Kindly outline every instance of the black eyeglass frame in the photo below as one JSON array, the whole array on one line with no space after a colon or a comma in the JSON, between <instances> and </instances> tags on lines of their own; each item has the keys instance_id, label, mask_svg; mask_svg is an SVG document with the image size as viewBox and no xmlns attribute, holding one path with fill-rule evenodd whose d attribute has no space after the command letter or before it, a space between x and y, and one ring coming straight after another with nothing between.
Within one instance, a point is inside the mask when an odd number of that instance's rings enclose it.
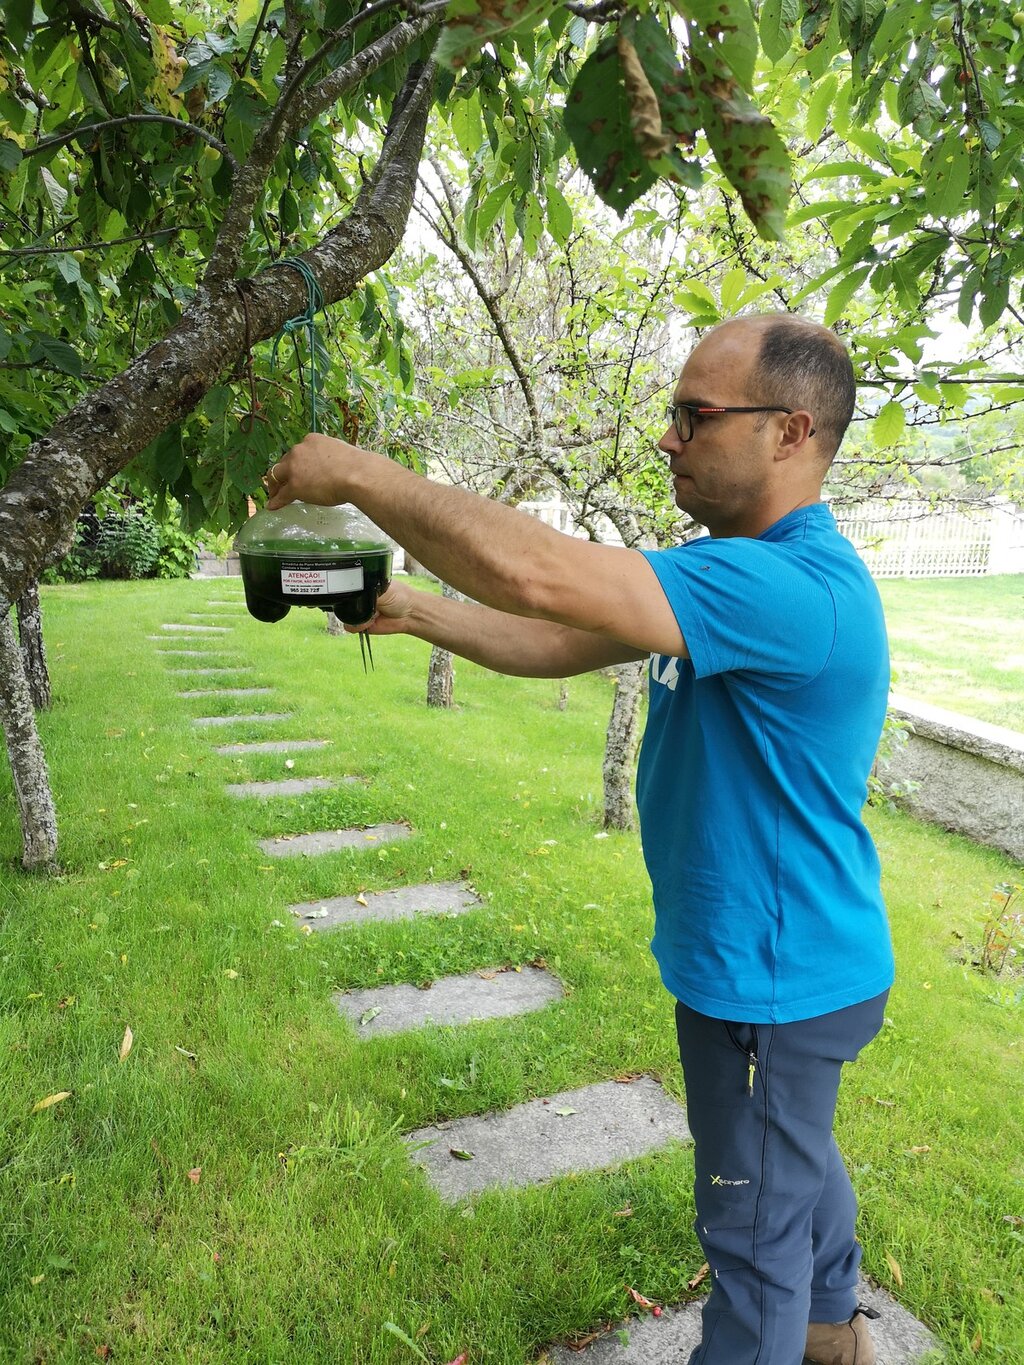
<instances>
[{"instance_id":1,"label":"black eyeglass frame","mask_svg":"<svg viewBox=\"0 0 1024 1365\"><path fill-rule=\"evenodd\" d=\"M695 416L703 416L734 413L780 412L791 415L795 410L784 407L750 406L705 406L693 404L668 404L666 415L668 420L672 423L681 442L688 443L693 439L694 429L693 420ZM679 418L684 410L688 415L688 434L684 435ZM808 435L813 436L816 429L812 427Z\"/></svg>"}]
</instances>

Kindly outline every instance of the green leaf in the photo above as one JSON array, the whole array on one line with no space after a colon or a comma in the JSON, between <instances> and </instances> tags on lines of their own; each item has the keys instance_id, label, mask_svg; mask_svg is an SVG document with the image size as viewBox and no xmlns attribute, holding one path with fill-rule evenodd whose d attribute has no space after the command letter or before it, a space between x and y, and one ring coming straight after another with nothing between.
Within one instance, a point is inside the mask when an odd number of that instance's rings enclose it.
<instances>
[{"instance_id":1,"label":"green leaf","mask_svg":"<svg viewBox=\"0 0 1024 1365\"><path fill-rule=\"evenodd\" d=\"M962 284L958 302L958 319L965 328L970 325L981 280L981 268L976 266L969 270Z\"/></svg>"},{"instance_id":2,"label":"green leaf","mask_svg":"<svg viewBox=\"0 0 1024 1365\"><path fill-rule=\"evenodd\" d=\"M729 314L735 311L739 304L747 285L747 278L746 271L741 267L735 267L728 271L722 282L720 293L721 299L721 307L723 314Z\"/></svg>"},{"instance_id":3,"label":"green leaf","mask_svg":"<svg viewBox=\"0 0 1024 1365\"><path fill-rule=\"evenodd\" d=\"M988 262L985 268L981 283L982 297L978 307L978 315L983 327L991 327L997 322L1007 307L1012 274L1007 259L1004 255L997 255Z\"/></svg>"},{"instance_id":4,"label":"green leaf","mask_svg":"<svg viewBox=\"0 0 1024 1365\"><path fill-rule=\"evenodd\" d=\"M29 361L44 361L64 373L80 378L82 374L82 362L78 354L69 343L45 334L35 334L33 347L29 355Z\"/></svg>"},{"instance_id":5,"label":"green leaf","mask_svg":"<svg viewBox=\"0 0 1024 1365\"><path fill-rule=\"evenodd\" d=\"M775 64L788 54L792 45L793 31L799 15L799 7L798 0L765 0L761 10L759 25L759 31L761 46L766 56Z\"/></svg>"},{"instance_id":6,"label":"green leaf","mask_svg":"<svg viewBox=\"0 0 1024 1365\"><path fill-rule=\"evenodd\" d=\"M884 448L894 445L901 437L905 428L905 412L901 404L895 400L890 400L883 407L873 421L871 433L874 443L878 446Z\"/></svg>"},{"instance_id":7,"label":"green leaf","mask_svg":"<svg viewBox=\"0 0 1024 1365\"><path fill-rule=\"evenodd\" d=\"M818 140L825 128L838 85L839 78L835 73L831 73L815 85L814 91L807 105L805 131L809 142L813 143Z\"/></svg>"},{"instance_id":8,"label":"green leaf","mask_svg":"<svg viewBox=\"0 0 1024 1365\"><path fill-rule=\"evenodd\" d=\"M515 187L515 182L511 180L506 180L488 194L481 204L477 215L476 228L478 240L485 240L489 234L496 218L508 200Z\"/></svg>"},{"instance_id":9,"label":"green leaf","mask_svg":"<svg viewBox=\"0 0 1024 1365\"><path fill-rule=\"evenodd\" d=\"M829 293L823 319L825 326L830 327L843 315L846 305L857 291L872 269L871 265L865 265L853 271L839 282Z\"/></svg>"},{"instance_id":10,"label":"green leaf","mask_svg":"<svg viewBox=\"0 0 1024 1365\"><path fill-rule=\"evenodd\" d=\"M924 181L925 204L928 211L933 217L946 218L955 216L961 207L966 193L970 174L970 157L959 132L951 132L929 148L922 160L922 174Z\"/></svg>"},{"instance_id":11,"label":"green leaf","mask_svg":"<svg viewBox=\"0 0 1024 1365\"><path fill-rule=\"evenodd\" d=\"M551 234L560 245L564 245L571 233L574 221L572 208L556 185L549 183L547 189L547 217Z\"/></svg>"},{"instance_id":12,"label":"green leaf","mask_svg":"<svg viewBox=\"0 0 1024 1365\"><path fill-rule=\"evenodd\" d=\"M162 25L168 25L174 22L174 12L170 0L138 0L140 7L152 22Z\"/></svg>"},{"instance_id":13,"label":"green leaf","mask_svg":"<svg viewBox=\"0 0 1024 1365\"><path fill-rule=\"evenodd\" d=\"M150 459L152 467L158 478L169 486L173 486L181 476L184 468L185 458L180 423L175 423L164 431L152 445Z\"/></svg>"},{"instance_id":14,"label":"green leaf","mask_svg":"<svg viewBox=\"0 0 1024 1365\"><path fill-rule=\"evenodd\" d=\"M9 138L0 136L0 171L7 172L14 170L21 162L23 154L19 145Z\"/></svg>"}]
</instances>

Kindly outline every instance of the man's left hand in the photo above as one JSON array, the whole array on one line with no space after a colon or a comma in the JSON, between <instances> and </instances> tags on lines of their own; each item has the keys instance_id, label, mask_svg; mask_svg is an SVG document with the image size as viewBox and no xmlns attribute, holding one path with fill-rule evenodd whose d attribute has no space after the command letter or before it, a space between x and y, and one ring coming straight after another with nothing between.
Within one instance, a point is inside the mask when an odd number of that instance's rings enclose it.
<instances>
[{"instance_id":1,"label":"man's left hand","mask_svg":"<svg viewBox=\"0 0 1024 1365\"><path fill-rule=\"evenodd\" d=\"M360 464L386 458L339 440L317 433L310 433L283 455L272 467L263 481L269 495L267 508L273 510L297 500L325 506L336 505L350 500L351 479Z\"/></svg>"}]
</instances>

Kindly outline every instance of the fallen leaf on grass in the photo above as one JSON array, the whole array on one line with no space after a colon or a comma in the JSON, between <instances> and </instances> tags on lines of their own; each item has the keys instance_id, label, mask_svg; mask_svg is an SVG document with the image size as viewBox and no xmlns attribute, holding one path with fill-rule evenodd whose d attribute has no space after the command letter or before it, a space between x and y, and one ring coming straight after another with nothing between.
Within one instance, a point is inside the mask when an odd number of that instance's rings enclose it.
<instances>
[{"instance_id":1,"label":"fallen leaf on grass","mask_svg":"<svg viewBox=\"0 0 1024 1365\"><path fill-rule=\"evenodd\" d=\"M912 1154L923 1154L931 1151L930 1145L920 1145L918 1146L913 1146L908 1150Z\"/></svg>"},{"instance_id":2,"label":"fallen leaf on grass","mask_svg":"<svg viewBox=\"0 0 1024 1365\"><path fill-rule=\"evenodd\" d=\"M225 969L223 974L230 979L237 979L239 973L234 969Z\"/></svg>"},{"instance_id":3,"label":"fallen leaf on grass","mask_svg":"<svg viewBox=\"0 0 1024 1365\"><path fill-rule=\"evenodd\" d=\"M885 1257L896 1283L899 1287L903 1287L903 1279L900 1265L890 1253L886 1251Z\"/></svg>"},{"instance_id":4,"label":"fallen leaf on grass","mask_svg":"<svg viewBox=\"0 0 1024 1365\"><path fill-rule=\"evenodd\" d=\"M46 1278L45 1273L30 1277L30 1283L34 1286L40 1284Z\"/></svg>"},{"instance_id":5,"label":"fallen leaf on grass","mask_svg":"<svg viewBox=\"0 0 1024 1365\"><path fill-rule=\"evenodd\" d=\"M460 1160L467 1161L474 1159L474 1153L462 1149L450 1148L450 1155L455 1158Z\"/></svg>"},{"instance_id":6,"label":"fallen leaf on grass","mask_svg":"<svg viewBox=\"0 0 1024 1365\"><path fill-rule=\"evenodd\" d=\"M624 1218L634 1216L634 1211L631 1205L627 1204L624 1208L613 1212L612 1217Z\"/></svg>"},{"instance_id":7,"label":"fallen leaf on grass","mask_svg":"<svg viewBox=\"0 0 1024 1365\"><path fill-rule=\"evenodd\" d=\"M631 1287L627 1285L625 1288L630 1296L639 1306L652 1309L657 1306L654 1302L648 1299Z\"/></svg>"},{"instance_id":8,"label":"fallen leaf on grass","mask_svg":"<svg viewBox=\"0 0 1024 1365\"><path fill-rule=\"evenodd\" d=\"M46 1097L35 1104L30 1112L36 1113L46 1109L63 1101L70 1097L73 1092L58 1092Z\"/></svg>"},{"instance_id":9,"label":"fallen leaf on grass","mask_svg":"<svg viewBox=\"0 0 1024 1365\"><path fill-rule=\"evenodd\" d=\"M126 1026L123 1038L120 1046L118 1059L119 1063L123 1063L129 1055L133 1045L133 1034L130 1027Z\"/></svg>"},{"instance_id":10,"label":"fallen leaf on grass","mask_svg":"<svg viewBox=\"0 0 1024 1365\"><path fill-rule=\"evenodd\" d=\"M193 1183L197 1185L201 1179L202 1168L198 1167L189 1170L186 1177Z\"/></svg>"},{"instance_id":11,"label":"fallen leaf on grass","mask_svg":"<svg viewBox=\"0 0 1024 1365\"><path fill-rule=\"evenodd\" d=\"M361 893L355 897L356 903L364 907L366 907L368 903L364 895Z\"/></svg>"},{"instance_id":12,"label":"fallen leaf on grass","mask_svg":"<svg viewBox=\"0 0 1024 1365\"><path fill-rule=\"evenodd\" d=\"M106 1344L101 1344L95 1348L94 1354L99 1358L103 1360L109 1359L111 1352L110 1346Z\"/></svg>"},{"instance_id":13,"label":"fallen leaf on grass","mask_svg":"<svg viewBox=\"0 0 1024 1365\"><path fill-rule=\"evenodd\" d=\"M197 1061L198 1059L197 1054L175 1044L175 1050L177 1051L191 1061Z\"/></svg>"},{"instance_id":14,"label":"fallen leaf on grass","mask_svg":"<svg viewBox=\"0 0 1024 1365\"><path fill-rule=\"evenodd\" d=\"M553 1110L556 1116L563 1117L569 1116L577 1113L576 1109L569 1107Z\"/></svg>"},{"instance_id":15,"label":"fallen leaf on grass","mask_svg":"<svg viewBox=\"0 0 1024 1365\"><path fill-rule=\"evenodd\" d=\"M700 1268L695 1276L687 1282L687 1288L692 1291L699 1287L702 1284L709 1274L710 1269L709 1265L706 1261Z\"/></svg>"},{"instance_id":16,"label":"fallen leaf on grass","mask_svg":"<svg viewBox=\"0 0 1024 1365\"><path fill-rule=\"evenodd\" d=\"M980 1330L978 1330L971 1342L971 1351L976 1354L981 1350L983 1342Z\"/></svg>"},{"instance_id":17,"label":"fallen leaf on grass","mask_svg":"<svg viewBox=\"0 0 1024 1365\"><path fill-rule=\"evenodd\" d=\"M1024 1217L1010 1214L1012 1215L1003 1215L1002 1220L1014 1227L1024 1227Z\"/></svg>"},{"instance_id":18,"label":"fallen leaf on grass","mask_svg":"<svg viewBox=\"0 0 1024 1365\"><path fill-rule=\"evenodd\" d=\"M378 1016L381 1012L381 1007L370 1007L361 1014L359 1021L361 1026L366 1025Z\"/></svg>"}]
</instances>

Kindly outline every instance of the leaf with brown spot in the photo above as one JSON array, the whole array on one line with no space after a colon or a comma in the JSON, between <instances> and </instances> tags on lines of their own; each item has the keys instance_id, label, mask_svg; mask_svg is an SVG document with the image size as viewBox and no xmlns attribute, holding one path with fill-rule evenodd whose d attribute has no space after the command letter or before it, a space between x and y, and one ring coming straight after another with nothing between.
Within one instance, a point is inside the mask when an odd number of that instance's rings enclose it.
<instances>
[{"instance_id":1,"label":"leaf with brown spot","mask_svg":"<svg viewBox=\"0 0 1024 1365\"><path fill-rule=\"evenodd\" d=\"M899 1287L903 1288L903 1280L901 1268L899 1263L887 1250L885 1257L895 1282Z\"/></svg>"},{"instance_id":2,"label":"leaf with brown spot","mask_svg":"<svg viewBox=\"0 0 1024 1365\"><path fill-rule=\"evenodd\" d=\"M133 1034L130 1027L126 1026L124 1034L119 1050L118 1060L119 1064L124 1062L128 1056L133 1046Z\"/></svg>"},{"instance_id":3,"label":"leaf with brown spot","mask_svg":"<svg viewBox=\"0 0 1024 1365\"><path fill-rule=\"evenodd\" d=\"M451 0L446 15L446 22L434 53L437 62L457 71L476 57L485 44L519 27L535 27L550 17L559 6L557 0Z\"/></svg>"}]
</instances>

